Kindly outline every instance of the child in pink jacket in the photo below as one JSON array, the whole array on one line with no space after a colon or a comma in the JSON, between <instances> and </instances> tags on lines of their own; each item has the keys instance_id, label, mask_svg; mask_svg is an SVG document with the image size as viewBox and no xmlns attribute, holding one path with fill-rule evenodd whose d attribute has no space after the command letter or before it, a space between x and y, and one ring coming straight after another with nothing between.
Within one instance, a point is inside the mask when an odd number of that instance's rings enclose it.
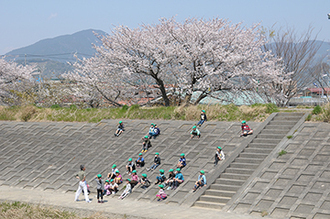
<instances>
[{"instance_id":1,"label":"child in pink jacket","mask_svg":"<svg viewBox=\"0 0 330 219\"><path fill-rule=\"evenodd\" d=\"M160 184L159 187L160 188L158 194L155 196L158 198L157 201L161 201L167 198L167 196L163 189L164 187L164 185Z\"/></svg>"}]
</instances>

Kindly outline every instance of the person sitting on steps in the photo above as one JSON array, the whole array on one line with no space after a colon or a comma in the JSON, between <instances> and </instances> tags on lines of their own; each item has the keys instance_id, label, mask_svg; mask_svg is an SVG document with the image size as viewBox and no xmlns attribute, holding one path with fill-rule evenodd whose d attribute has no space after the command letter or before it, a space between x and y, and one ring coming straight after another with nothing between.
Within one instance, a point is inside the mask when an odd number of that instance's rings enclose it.
<instances>
[{"instance_id":1,"label":"person sitting on steps","mask_svg":"<svg viewBox=\"0 0 330 219\"><path fill-rule=\"evenodd\" d=\"M141 184L141 188L144 189L148 188L150 185L151 184L148 178L147 179L147 174L143 173L141 178L139 182Z\"/></svg>"},{"instance_id":2,"label":"person sitting on steps","mask_svg":"<svg viewBox=\"0 0 330 219\"><path fill-rule=\"evenodd\" d=\"M169 173L167 180L163 183L165 187L166 186L168 185L170 188L174 185L171 184L173 184L173 180L175 176L174 170L172 168L171 170L170 168Z\"/></svg>"},{"instance_id":3,"label":"person sitting on steps","mask_svg":"<svg viewBox=\"0 0 330 219\"><path fill-rule=\"evenodd\" d=\"M205 113L205 110L202 110L201 113L201 117L200 115L201 118L199 122L198 121L197 126L201 127L202 124L206 121L207 121L207 117Z\"/></svg>"},{"instance_id":4,"label":"person sitting on steps","mask_svg":"<svg viewBox=\"0 0 330 219\"><path fill-rule=\"evenodd\" d=\"M186 160L185 155L183 152L180 156L180 158L177 164L177 168L180 168L181 169L185 167L186 165Z\"/></svg>"},{"instance_id":5,"label":"person sitting on steps","mask_svg":"<svg viewBox=\"0 0 330 219\"><path fill-rule=\"evenodd\" d=\"M173 180L173 185L175 186L171 189L175 190L178 186L184 182L184 178L181 172L181 170L182 169L178 168L176 170L176 175Z\"/></svg>"},{"instance_id":6,"label":"person sitting on steps","mask_svg":"<svg viewBox=\"0 0 330 219\"><path fill-rule=\"evenodd\" d=\"M136 167L140 168L138 167L144 167L145 163L145 161L143 157L143 154L141 153L139 153L139 157L138 158L135 162L136 163Z\"/></svg>"},{"instance_id":7,"label":"person sitting on steps","mask_svg":"<svg viewBox=\"0 0 330 219\"><path fill-rule=\"evenodd\" d=\"M148 136L144 136L146 137L142 138L143 141L142 150L141 152L147 152L150 147L152 147L150 140Z\"/></svg>"},{"instance_id":8,"label":"person sitting on steps","mask_svg":"<svg viewBox=\"0 0 330 219\"><path fill-rule=\"evenodd\" d=\"M201 134L199 130L198 130L196 126L193 126L192 129L191 133L190 131L191 137L191 139L195 137L193 136L198 136L196 137L200 138Z\"/></svg>"},{"instance_id":9,"label":"person sitting on steps","mask_svg":"<svg viewBox=\"0 0 330 219\"><path fill-rule=\"evenodd\" d=\"M195 187L194 185L193 192L194 192L199 188L204 187L202 186L206 186L206 178L204 174L206 173L202 170L200 172L200 176L199 174L198 179L195 183Z\"/></svg>"},{"instance_id":10,"label":"person sitting on steps","mask_svg":"<svg viewBox=\"0 0 330 219\"><path fill-rule=\"evenodd\" d=\"M154 170L161 164L161 160L159 156L159 154L157 151L155 154L154 161L153 165L149 168L147 168L147 171Z\"/></svg>"},{"instance_id":11,"label":"person sitting on steps","mask_svg":"<svg viewBox=\"0 0 330 219\"><path fill-rule=\"evenodd\" d=\"M154 126L153 134L151 136L149 132L149 134L150 140L153 136L155 140L156 138L160 133L160 130L157 125L156 123Z\"/></svg>"},{"instance_id":12,"label":"person sitting on steps","mask_svg":"<svg viewBox=\"0 0 330 219\"><path fill-rule=\"evenodd\" d=\"M159 171L159 176L156 176L157 182L156 180L155 185L157 185L159 183L163 183L166 179L166 175L165 177L164 171L165 170L161 169Z\"/></svg>"},{"instance_id":13,"label":"person sitting on steps","mask_svg":"<svg viewBox=\"0 0 330 219\"><path fill-rule=\"evenodd\" d=\"M241 135L240 136L240 137L249 135L253 134L253 130L247 125L245 120L243 120L242 123L241 127L242 131Z\"/></svg>"},{"instance_id":14,"label":"person sitting on steps","mask_svg":"<svg viewBox=\"0 0 330 219\"><path fill-rule=\"evenodd\" d=\"M151 125L149 129L148 136L150 139L154 134L154 125L155 127L154 123L151 123Z\"/></svg>"},{"instance_id":15,"label":"person sitting on steps","mask_svg":"<svg viewBox=\"0 0 330 219\"><path fill-rule=\"evenodd\" d=\"M130 158L129 157L128 162L126 166L127 172L126 173L130 175L131 175L132 171L136 169L135 165L132 161L132 158Z\"/></svg>"},{"instance_id":16,"label":"person sitting on steps","mask_svg":"<svg viewBox=\"0 0 330 219\"><path fill-rule=\"evenodd\" d=\"M119 123L116 131L114 135L117 137L122 133L124 132L122 131L126 131L124 129L124 125L122 121L119 121Z\"/></svg>"},{"instance_id":17,"label":"person sitting on steps","mask_svg":"<svg viewBox=\"0 0 330 219\"><path fill-rule=\"evenodd\" d=\"M218 161L221 161L225 159L225 156L223 152L221 147L219 146L218 145L217 150L215 154L215 160L214 165L215 167L218 163Z\"/></svg>"},{"instance_id":18,"label":"person sitting on steps","mask_svg":"<svg viewBox=\"0 0 330 219\"><path fill-rule=\"evenodd\" d=\"M108 173L108 179L114 179L116 176L116 171L118 171L117 167L116 169L116 164L113 164L112 167L111 173Z\"/></svg>"}]
</instances>

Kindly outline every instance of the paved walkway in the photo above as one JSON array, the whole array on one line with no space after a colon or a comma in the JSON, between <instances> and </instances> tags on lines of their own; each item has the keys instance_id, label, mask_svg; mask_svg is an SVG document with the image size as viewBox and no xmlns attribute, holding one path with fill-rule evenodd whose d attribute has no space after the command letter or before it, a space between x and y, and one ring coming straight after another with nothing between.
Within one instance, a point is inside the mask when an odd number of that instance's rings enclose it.
<instances>
[{"instance_id":1,"label":"paved walkway","mask_svg":"<svg viewBox=\"0 0 330 219\"><path fill-rule=\"evenodd\" d=\"M24 189L20 189L7 186L0 186L0 201L16 201L25 202L33 204L48 205L58 208L70 209L71 210L81 214L81 211L86 212L82 214L98 212L104 212L108 217L114 216L113 218L171 218L212 218L233 219L248 219L257 218L254 216L224 212L213 210L198 208L189 208L182 206L173 205L164 203L136 201L128 199L123 201L116 198L105 197L105 204L98 204L95 197L95 193L91 193L90 197L93 201L89 204L84 201L74 202L74 193L66 193L50 191L45 191ZM83 199L82 194L79 198Z\"/></svg>"}]
</instances>

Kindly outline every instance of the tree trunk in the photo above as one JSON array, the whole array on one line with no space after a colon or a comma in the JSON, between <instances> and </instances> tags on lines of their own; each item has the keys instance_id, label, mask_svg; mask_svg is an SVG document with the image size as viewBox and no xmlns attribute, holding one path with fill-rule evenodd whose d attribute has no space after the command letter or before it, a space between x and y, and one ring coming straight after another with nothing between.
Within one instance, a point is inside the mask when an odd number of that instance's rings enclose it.
<instances>
[{"instance_id":1,"label":"tree trunk","mask_svg":"<svg viewBox=\"0 0 330 219\"><path fill-rule=\"evenodd\" d=\"M165 106L169 106L170 104L169 98L167 96L166 90L164 84L162 80L158 78L155 78L157 85L159 85L159 88L161 92L162 97L164 101Z\"/></svg>"},{"instance_id":2,"label":"tree trunk","mask_svg":"<svg viewBox=\"0 0 330 219\"><path fill-rule=\"evenodd\" d=\"M117 102L110 99L96 86L95 87L100 94L107 100L112 104L115 106L120 107L124 106L123 105L118 103Z\"/></svg>"},{"instance_id":3,"label":"tree trunk","mask_svg":"<svg viewBox=\"0 0 330 219\"><path fill-rule=\"evenodd\" d=\"M196 105L199 104L200 101L206 97L207 97L207 94L203 92L204 93L200 94L196 101L192 104Z\"/></svg>"}]
</instances>

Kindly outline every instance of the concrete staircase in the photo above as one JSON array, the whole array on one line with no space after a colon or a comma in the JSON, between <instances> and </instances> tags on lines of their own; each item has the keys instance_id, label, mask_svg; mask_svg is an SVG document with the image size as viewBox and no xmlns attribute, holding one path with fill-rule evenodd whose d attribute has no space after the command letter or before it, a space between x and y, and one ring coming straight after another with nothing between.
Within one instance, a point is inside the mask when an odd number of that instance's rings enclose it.
<instances>
[{"instance_id":1,"label":"concrete staircase","mask_svg":"<svg viewBox=\"0 0 330 219\"><path fill-rule=\"evenodd\" d=\"M97 124L83 123L41 122L18 122L0 121L0 185L12 186L20 188L67 192L74 192L77 188L77 179L73 176L79 169L80 163L86 166L87 181L91 187L91 192L96 192L94 178L100 172L104 177L115 163L125 179L130 177L124 169L128 158L136 159L141 149L141 138L147 134L151 122L157 123L161 130L161 135L152 141L153 147L144 155L146 166L137 170L140 178L142 173L147 173L150 180L154 183L160 169L164 169L168 176L168 170L175 167L181 153L186 153L187 167L182 170L185 181L178 189L167 191L168 197L167 202L178 204L187 197L189 198L194 184L202 168L208 176L215 174L216 170L213 164L213 158L217 146L221 145L229 157L236 151L241 142L246 141L254 137L239 138L240 128L240 122L206 122L200 129L203 136L199 139L190 139L189 133L195 121L168 121L124 120L126 130L119 138L113 135L117 126L118 120L104 120ZM146 189L142 189L139 185L135 187L133 193L127 198L133 200L154 201L159 188L155 184ZM162 162L161 166L154 171L146 172L146 168L152 164L155 152L159 152ZM251 127L256 128L262 123L250 122ZM121 184L120 189L125 185Z\"/></svg>"},{"instance_id":2,"label":"concrete staircase","mask_svg":"<svg viewBox=\"0 0 330 219\"><path fill-rule=\"evenodd\" d=\"M194 204L194 206L199 207L215 208L219 209L223 208L226 204L236 193L251 175L258 167L283 138L286 138L286 135L301 118L305 114L301 113L278 113L253 140L232 162L215 181Z\"/></svg>"}]
</instances>

